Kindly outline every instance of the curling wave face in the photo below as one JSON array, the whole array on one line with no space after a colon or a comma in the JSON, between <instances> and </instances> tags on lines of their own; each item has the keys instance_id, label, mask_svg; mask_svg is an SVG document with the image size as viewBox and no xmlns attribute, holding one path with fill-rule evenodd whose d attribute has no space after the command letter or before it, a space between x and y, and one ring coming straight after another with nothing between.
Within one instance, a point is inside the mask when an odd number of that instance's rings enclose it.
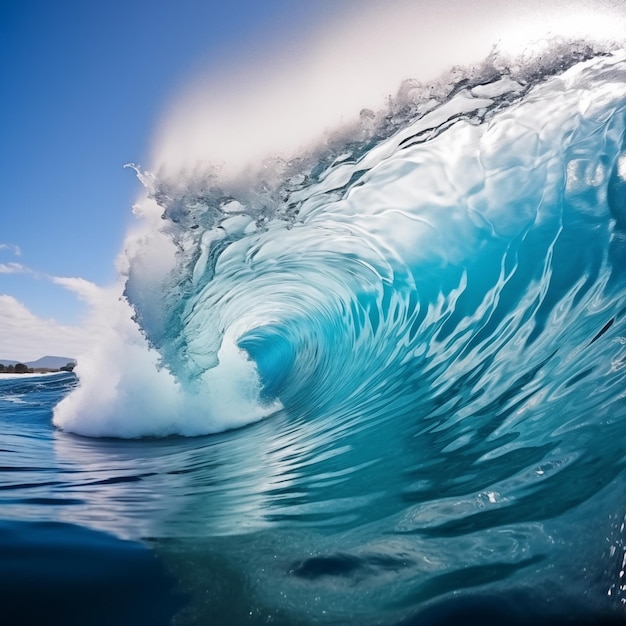
<instances>
[{"instance_id":1,"label":"curling wave face","mask_svg":"<svg viewBox=\"0 0 626 626\"><path fill-rule=\"evenodd\" d=\"M314 541L316 558L292 563L293 594L307 594L298 580L335 581L340 570L402 581L374 598L325 586L328 607L335 598L352 615L379 601L409 607L460 585L464 567L472 567L469 585L504 579L525 568L535 568L554 548L554 519L572 526L590 517L583 507L599 500L611 512L623 486L626 359L626 55L618 53L588 59L531 79L505 72L456 84L444 100L423 99L382 121L366 110L361 118L375 129L332 148L319 159L275 160L259 174L221 184L216 173L161 179L139 172L148 189L156 227L131 252L125 291L145 340L134 325L123 340L146 358L94 401L102 377L86 378L55 410L55 425L77 433L129 437L174 434L201 435L268 418L255 426L204 443L192 454L194 483L186 487L204 514L177 520L185 535L221 535L267 528L362 529ZM263 549L280 553L279 541L254 549L249 568L261 567ZM618 583L598 595L624 595ZM289 558L305 542L294 535ZM614 544L610 557L622 558Z\"/></svg>"}]
</instances>

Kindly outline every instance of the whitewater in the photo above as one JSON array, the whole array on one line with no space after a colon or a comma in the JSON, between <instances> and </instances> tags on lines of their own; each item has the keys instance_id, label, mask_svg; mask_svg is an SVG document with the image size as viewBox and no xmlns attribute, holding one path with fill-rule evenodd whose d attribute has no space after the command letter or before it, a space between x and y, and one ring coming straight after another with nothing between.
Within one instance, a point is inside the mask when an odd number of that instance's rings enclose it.
<instances>
[{"instance_id":1,"label":"whitewater","mask_svg":"<svg viewBox=\"0 0 626 626\"><path fill-rule=\"evenodd\" d=\"M0 400L31 429L27 446L15 423L5 423L4 444L29 468L0 484L4 519L69 523L148 545L185 595L185 606L173 623L380 624L517 623L622 623L626 617L625 563L626 311L626 54L620 47L561 41L542 56L514 63L493 53L480 64L456 69L433 82L405 81L383 109L362 109L357 119L293 155L271 154L237 171L214 161L179 169L132 166L144 188L120 263L120 281L101 305L94 351L80 358L76 372L32 381L0 380Z\"/></svg>"}]
</instances>

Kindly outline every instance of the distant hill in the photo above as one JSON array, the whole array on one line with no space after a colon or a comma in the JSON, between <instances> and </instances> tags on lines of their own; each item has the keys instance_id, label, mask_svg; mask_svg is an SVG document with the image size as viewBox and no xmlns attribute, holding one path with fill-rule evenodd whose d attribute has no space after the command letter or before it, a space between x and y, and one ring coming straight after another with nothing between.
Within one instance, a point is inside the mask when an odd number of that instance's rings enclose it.
<instances>
[{"instance_id":1,"label":"distant hill","mask_svg":"<svg viewBox=\"0 0 626 626\"><path fill-rule=\"evenodd\" d=\"M44 368L57 369L71 362L75 362L75 359L69 357L49 356L44 356L35 361L22 362L27 366L31 368ZM0 359L0 364L7 366L10 365L14 365L21 362L20 361L12 360Z\"/></svg>"}]
</instances>

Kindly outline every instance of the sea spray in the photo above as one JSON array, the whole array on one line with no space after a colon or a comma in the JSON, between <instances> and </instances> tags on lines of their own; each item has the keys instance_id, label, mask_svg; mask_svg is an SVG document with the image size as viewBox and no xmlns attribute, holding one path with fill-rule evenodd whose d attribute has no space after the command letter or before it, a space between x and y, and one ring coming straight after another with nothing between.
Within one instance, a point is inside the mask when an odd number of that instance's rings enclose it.
<instances>
[{"instance_id":1,"label":"sea spray","mask_svg":"<svg viewBox=\"0 0 626 626\"><path fill-rule=\"evenodd\" d=\"M76 370L80 380L78 386L55 407L53 423L63 430L93 437L114 436L128 438L147 436L161 437L174 434L195 435L219 431L260 419L278 408L277 404L262 404L259 399L260 385L254 365L240 349L226 339L219 352L220 365L210 370L194 385L181 385L168 370L162 367L158 353L151 348L132 316L132 310L123 297L104 292L95 306L106 307L106 322L94 325L94 338L91 353L82 355Z\"/></svg>"}]
</instances>

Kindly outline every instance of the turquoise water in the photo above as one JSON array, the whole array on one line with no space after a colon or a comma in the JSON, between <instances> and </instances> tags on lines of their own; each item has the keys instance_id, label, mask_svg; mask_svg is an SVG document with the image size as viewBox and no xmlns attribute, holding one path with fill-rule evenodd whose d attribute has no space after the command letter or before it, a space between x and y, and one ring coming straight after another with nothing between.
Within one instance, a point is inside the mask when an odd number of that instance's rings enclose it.
<instances>
[{"instance_id":1,"label":"turquoise water","mask_svg":"<svg viewBox=\"0 0 626 626\"><path fill-rule=\"evenodd\" d=\"M11 583L3 597L16 612L27 594L45 598L52 582L75 593L82 610L111 596L124 598L102 623L275 624L621 623L625 620L624 559L626 312L626 60L622 53L583 59L575 53L551 66L520 72L502 68L454 82L436 98L418 88L384 115L364 112L362 126L323 150L291 161L273 160L262 174L228 182L211 171L165 178L138 171L159 216L131 248L125 291L141 333L127 322L71 374L0 379L2 579ZM56 623L70 623L73 603L54 601ZM173 242L171 259L160 266L164 241ZM79 589L93 590L87 602Z\"/></svg>"}]
</instances>

